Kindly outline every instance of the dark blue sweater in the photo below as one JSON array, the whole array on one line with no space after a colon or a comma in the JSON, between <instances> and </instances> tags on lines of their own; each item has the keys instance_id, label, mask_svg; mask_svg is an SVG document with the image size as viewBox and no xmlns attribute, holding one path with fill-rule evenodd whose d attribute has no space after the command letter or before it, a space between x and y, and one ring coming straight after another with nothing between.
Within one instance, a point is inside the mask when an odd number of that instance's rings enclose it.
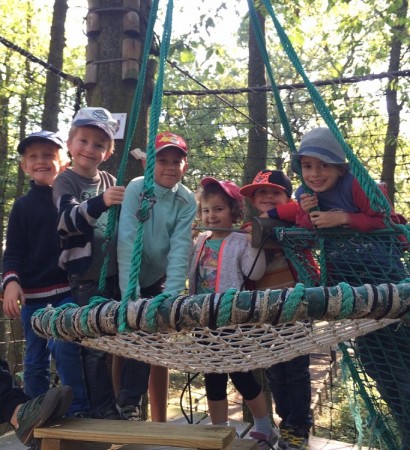
<instances>
[{"instance_id":1,"label":"dark blue sweater","mask_svg":"<svg viewBox=\"0 0 410 450\"><path fill-rule=\"evenodd\" d=\"M15 201L9 218L6 242L6 247L3 258L3 288L11 281L18 281L23 289L27 304L37 300L47 300L51 302L69 296L69 287L65 271L58 267L58 259L60 251L59 239L57 232L57 212L52 199L52 188L48 186L40 186L31 181L31 188L28 193Z\"/></svg>"}]
</instances>

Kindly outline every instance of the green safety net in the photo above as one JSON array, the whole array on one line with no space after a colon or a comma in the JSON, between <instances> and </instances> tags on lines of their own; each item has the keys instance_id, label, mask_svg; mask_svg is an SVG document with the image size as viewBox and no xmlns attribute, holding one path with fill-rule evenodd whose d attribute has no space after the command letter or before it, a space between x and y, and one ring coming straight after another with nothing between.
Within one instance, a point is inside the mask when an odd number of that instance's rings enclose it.
<instances>
[{"instance_id":1,"label":"green safety net","mask_svg":"<svg viewBox=\"0 0 410 450\"><path fill-rule=\"evenodd\" d=\"M171 296L165 293L151 300L135 298L142 248L143 223L155 201L153 174L155 159L154 143L159 121L165 66L170 42L173 4L172 0L167 3L159 60L159 69L151 109L145 188L139 211L141 220L133 252L129 287L121 302L95 297L88 306L79 308L71 304L58 309L46 308L33 316L33 328L43 336L75 340L89 346L179 369L178 362L187 356L180 369L188 371L223 372L269 366L274 361L288 360L297 355L314 351L315 345L324 346L341 342L344 366L350 368L358 394L363 398L368 414L368 424L378 445L390 450L410 448L410 330L403 319L409 315L408 250L406 243L410 236L409 226L390 221L390 204L345 141L320 95L307 76L269 1L261 1L272 20L283 48L296 71L302 78L317 110L344 150L352 171L368 197L373 210L384 213L386 229L366 234L343 230L312 231L293 228L273 228L270 238L280 243L288 260L297 271L299 282L294 289L243 292L233 291L212 296ZM266 68L290 153L297 151L276 84L253 1L248 0L251 21ZM159 0L153 0L144 54L126 141L126 149L118 178L120 185L138 116L150 46ZM360 440L363 433L360 417L355 413ZM110 232L114 229L116 213L112 212ZM105 278L104 265L102 272L101 288ZM143 349L134 353L131 347Z\"/></svg>"},{"instance_id":2,"label":"green safety net","mask_svg":"<svg viewBox=\"0 0 410 450\"><path fill-rule=\"evenodd\" d=\"M366 428L369 432L370 443L378 448L393 449L409 448L410 442L410 327L404 321L358 337L354 340L339 344L343 355L343 367L350 370L358 396L351 395L357 430L359 430L359 444L363 436L364 431L357 406L360 397L366 412ZM321 276L319 283L329 285L345 282L352 286L361 286L369 284L371 289L382 283L396 284L406 280L409 275L408 244L400 232L390 229L381 230L370 233L362 233L349 230L320 230L303 232L299 229L276 229L276 234L290 262L296 267L301 278L306 283L318 281L318 276L305 257L306 248L313 252L316 261L320 261ZM385 313L380 312L380 318Z\"/></svg>"}]
</instances>

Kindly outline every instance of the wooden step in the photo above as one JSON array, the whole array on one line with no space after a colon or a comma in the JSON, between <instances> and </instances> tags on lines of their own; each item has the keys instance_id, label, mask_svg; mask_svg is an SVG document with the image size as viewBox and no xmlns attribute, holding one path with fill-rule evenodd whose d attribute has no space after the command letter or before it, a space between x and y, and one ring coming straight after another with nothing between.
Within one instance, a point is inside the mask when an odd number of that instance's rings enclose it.
<instances>
[{"instance_id":1,"label":"wooden step","mask_svg":"<svg viewBox=\"0 0 410 450\"><path fill-rule=\"evenodd\" d=\"M203 425L182 425L176 426L169 423L160 423L113 420L79 419L63 419L58 422L45 427L35 428L33 437L41 439L41 450L80 450L79 443L84 442L101 442L115 444L138 444L186 448L191 449L222 450L230 448L235 436L235 431L233 427L222 427Z\"/></svg>"},{"instance_id":2,"label":"wooden step","mask_svg":"<svg viewBox=\"0 0 410 450\"><path fill-rule=\"evenodd\" d=\"M252 424L248 422L246 422L235 420L229 419L229 426L235 427L235 429L237 437L241 438L245 436L251 429L252 428ZM211 419L209 416L201 420L200 424L207 425L211 425Z\"/></svg>"},{"instance_id":3,"label":"wooden step","mask_svg":"<svg viewBox=\"0 0 410 450\"><path fill-rule=\"evenodd\" d=\"M80 443L80 447L78 442L79 441L75 442L76 449L85 450L192 450L185 448L180 448L164 446L158 447L150 445L136 444L112 444L92 442L88 442ZM232 443L230 449L233 450L257 450L257 444L255 440L249 439L240 439L236 438ZM21 446L22 450L27 450L25 446ZM8 448L6 450L12 450L14 449Z\"/></svg>"}]
</instances>

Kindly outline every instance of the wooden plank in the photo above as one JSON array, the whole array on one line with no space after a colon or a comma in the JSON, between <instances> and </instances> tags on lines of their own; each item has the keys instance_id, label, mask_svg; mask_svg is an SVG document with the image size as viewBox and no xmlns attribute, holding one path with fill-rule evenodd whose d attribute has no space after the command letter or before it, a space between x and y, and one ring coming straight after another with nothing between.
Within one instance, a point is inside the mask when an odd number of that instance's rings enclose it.
<instances>
[{"instance_id":1,"label":"wooden plank","mask_svg":"<svg viewBox=\"0 0 410 450\"><path fill-rule=\"evenodd\" d=\"M229 445L235 437L235 432L233 428L201 425L183 425L175 426L171 424L163 423L86 419L64 419L47 427L42 427L34 429L34 437L44 439L56 439L72 441L106 442L118 444L140 444L165 445L175 447L210 449L223 449Z\"/></svg>"},{"instance_id":2,"label":"wooden plank","mask_svg":"<svg viewBox=\"0 0 410 450\"><path fill-rule=\"evenodd\" d=\"M88 450L176 450L175 447L141 445L133 444L114 445L106 443L84 443L82 448L79 444L81 444L78 441L73 443L78 445L75 449ZM309 450L356 450L359 448L353 444L334 441L329 439L321 438L311 435L309 439ZM0 437L0 450L27 450L27 447L20 442L13 431ZM250 439L235 439L232 443L231 450L246 450L240 446L244 444L240 441L245 441L247 445L252 445L253 441ZM369 447L362 447L362 450L369 450ZM378 448L372 447L372 450L381 450ZM249 448L248 450L254 450L253 448Z\"/></svg>"},{"instance_id":3,"label":"wooden plank","mask_svg":"<svg viewBox=\"0 0 410 450\"><path fill-rule=\"evenodd\" d=\"M41 450L85 450L85 443L72 441L68 441L57 439L45 439L41 441Z\"/></svg>"},{"instance_id":4,"label":"wooden plank","mask_svg":"<svg viewBox=\"0 0 410 450\"><path fill-rule=\"evenodd\" d=\"M246 422L235 420L229 419L229 426L231 426L235 428L237 436L242 439L251 429L252 427L252 423ZM209 417L205 417L200 423L200 424L207 425L211 425L211 418Z\"/></svg>"},{"instance_id":5,"label":"wooden plank","mask_svg":"<svg viewBox=\"0 0 410 450\"><path fill-rule=\"evenodd\" d=\"M136 444L112 445L108 444L96 443L91 443L87 442L81 450L176 450L175 448L169 447L160 447L148 445ZM231 445L231 450L257 450L257 441L253 439L243 439L235 438ZM189 450L191 449L186 449L178 448L178 450Z\"/></svg>"}]
</instances>

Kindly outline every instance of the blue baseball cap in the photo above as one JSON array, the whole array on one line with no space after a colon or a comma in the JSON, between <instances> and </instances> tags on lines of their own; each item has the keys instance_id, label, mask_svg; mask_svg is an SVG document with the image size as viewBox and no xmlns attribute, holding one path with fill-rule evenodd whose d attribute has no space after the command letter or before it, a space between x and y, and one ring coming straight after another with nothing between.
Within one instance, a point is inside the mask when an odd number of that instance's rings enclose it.
<instances>
[{"instance_id":1,"label":"blue baseball cap","mask_svg":"<svg viewBox=\"0 0 410 450\"><path fill-rule=\"evenodd\" d=\"M62 138L55 133L47 130L43 130L41 131L32 133L21 141L17 146L17 150L21 155L24 154L26 147L30 144L36 141L47 141L53 143L60 148L64 148L64 144Z\"/></svg>"}]
</instances>

